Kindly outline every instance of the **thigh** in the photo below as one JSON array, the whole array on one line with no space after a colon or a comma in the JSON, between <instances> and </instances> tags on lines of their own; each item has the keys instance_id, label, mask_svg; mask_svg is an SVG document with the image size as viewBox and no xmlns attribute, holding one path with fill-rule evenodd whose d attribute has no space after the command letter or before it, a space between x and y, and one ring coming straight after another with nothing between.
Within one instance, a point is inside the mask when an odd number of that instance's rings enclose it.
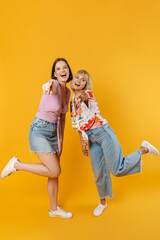
<instances>
[{"instance_id":1,"label":"thigh","mask_svg":"<svg viewBox=\"0 0 160 240\"><path fill-rule=\"evenodd\" d=\"M123 159L123 152L120 144L118 140L116 135L110 126L108 125L109 126L104 126L103 128L105 132L105 134L104 139L102 134L102 136L103 140L101 145L103 149L105 157L106 162L112 173L112 174L116 175L114 174L116 173L120 163Z\"/></svg>"},{"instance_id":2,"label":"thigh","mask_svg":"<svg viewBox=\"0 0 160 240\"><path fill-rule=\"evenodd\" d=\"M89 152L91 160L91 161L93 172L95 176L95 177L99 177L99 175L103 174L107 171L107 167L105 161L103 150L101 146L93 142L89 141Z\"/></svg>"},{"instance_id":3,"label":"thigh","mask_svg":"<svg viewBox=\"0 0 160 240\"><path fill-rule=\"evenodd\" d=\"M36 153L36 154L43 165L44 165L51 171L55 170L59 170L60 168L60 163L58 155L55 153Z\"/></svg>"}]
</instances>

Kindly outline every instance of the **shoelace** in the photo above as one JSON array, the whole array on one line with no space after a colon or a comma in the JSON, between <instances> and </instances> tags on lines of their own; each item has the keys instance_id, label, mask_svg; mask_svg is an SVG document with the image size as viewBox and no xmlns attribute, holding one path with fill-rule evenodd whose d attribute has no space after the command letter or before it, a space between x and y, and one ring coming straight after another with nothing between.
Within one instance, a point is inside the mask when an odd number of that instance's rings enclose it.
<instances>
[{"instance_id":1,"label":"shoelace","mask_svg":"<svg viewBox=\"0 0 160 240\"><path fill-rule=\"evenodd\" d=\"M61 208L62 207L57 206L57 210L61 211L63 213L64 212L65 213L69 213Z\"/></svg>"},{"instance_id":2,"label":"shoelace","mask_svg":"<svg viewBox=\"0 0 160 240\"><path fill-rule=\"evenodd\" d=\"M99 204L96 209L99 210L101 209L103 205L101 204Z\"/></svg>"}]
</instances>

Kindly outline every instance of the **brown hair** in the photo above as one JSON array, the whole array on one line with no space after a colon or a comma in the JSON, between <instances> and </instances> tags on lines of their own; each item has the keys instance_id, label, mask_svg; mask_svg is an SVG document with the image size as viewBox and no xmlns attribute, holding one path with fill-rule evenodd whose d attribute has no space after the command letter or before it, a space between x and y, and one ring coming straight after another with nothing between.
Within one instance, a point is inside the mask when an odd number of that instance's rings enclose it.
<instances>
[{"instance_id":1,"label":"brown hair","mask_svg":"<svg viewBox=\"0 0 160 240\"><path fill-rule=\"evenodd\" d=\"M60 61L64 61L67 65L69 69L69 77L67 81L68 82L70 82L72 80L73 76L71 69L67 61L63 58L57 58L54 62L52 67L51 76L52 79L58 79L54 76L55 68L56 64Z\"/></svg>"}]
</instances>

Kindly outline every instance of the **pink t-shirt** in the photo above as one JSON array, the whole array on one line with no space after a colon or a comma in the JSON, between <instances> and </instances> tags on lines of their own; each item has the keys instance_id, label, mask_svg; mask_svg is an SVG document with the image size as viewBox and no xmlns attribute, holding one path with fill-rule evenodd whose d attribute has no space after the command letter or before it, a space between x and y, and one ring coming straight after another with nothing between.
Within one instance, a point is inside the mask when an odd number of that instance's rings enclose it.
<instances>
[{"instance_id":1,"label":"pink t-shirt","mask_svg":"<svg viewBox=\"0 0 160 240\"><path fill-rule=\"evenodd\" d=\"M36 115L36 117L47 121L53 123L57 123L58 121L58 116L59 118L61 114L65 114L68 110L68 106L70 95L70 91L67 87L66 89L67 99L66 105L62 108L61 97L60 85L58 81L53 79L52 79L48 82L52 82L53 81L56 86L56 93L48 95L49 94L43 94L40 102L39 109Z\"/></svg>"}]
</instances>

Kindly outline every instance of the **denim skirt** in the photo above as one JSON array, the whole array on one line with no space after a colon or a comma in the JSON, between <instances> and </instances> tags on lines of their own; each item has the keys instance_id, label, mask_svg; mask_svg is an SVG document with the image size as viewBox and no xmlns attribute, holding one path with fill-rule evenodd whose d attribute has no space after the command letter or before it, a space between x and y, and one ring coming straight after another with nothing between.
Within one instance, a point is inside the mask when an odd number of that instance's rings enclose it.
<instances>
[{"instance_id":1,"label":"denim skirt","mask_svg":"<svg viewBox=\"0 0 160 240\"><path fill-rule=\"evenodd\" d=\"M51 123L45 120L35 117L30 127L29 134L29 138L30 150L34 152L45 153L54 152L58 152L57 132L57 124L55 123Z\"/></svg>"}]
</instances>

